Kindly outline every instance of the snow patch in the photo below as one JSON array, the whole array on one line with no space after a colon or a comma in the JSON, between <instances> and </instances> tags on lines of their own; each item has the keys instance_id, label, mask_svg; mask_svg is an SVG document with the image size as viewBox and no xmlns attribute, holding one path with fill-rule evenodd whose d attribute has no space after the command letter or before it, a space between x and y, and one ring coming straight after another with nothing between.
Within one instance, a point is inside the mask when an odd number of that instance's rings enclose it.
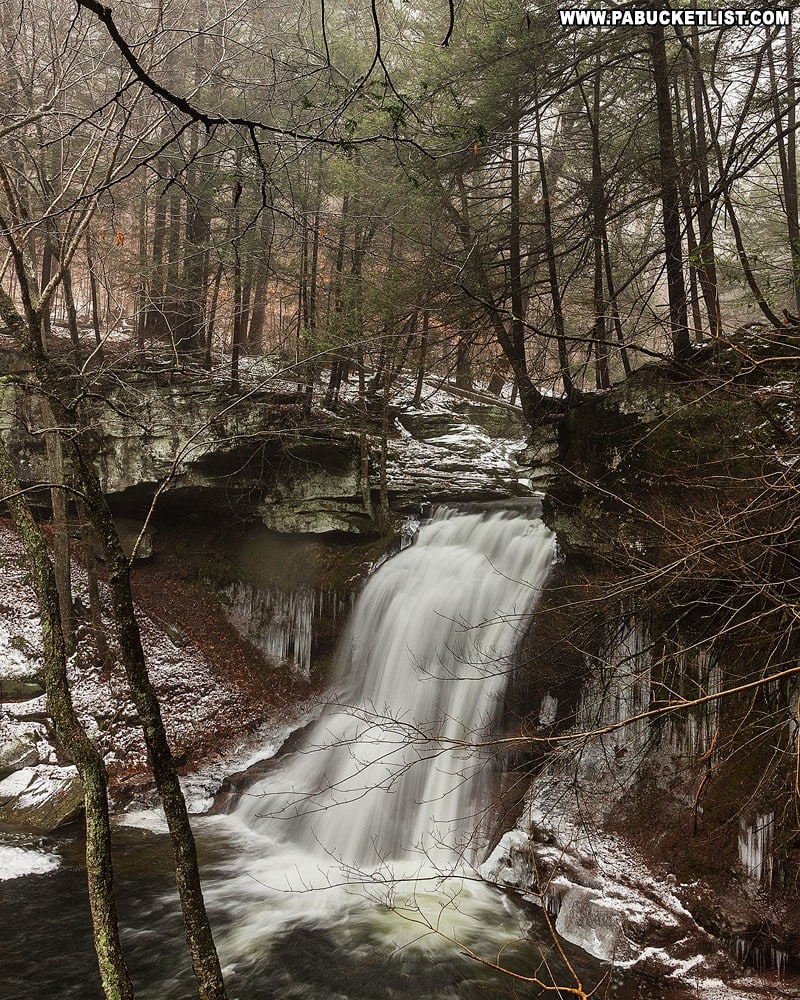
<instances>
[{"instance_id":1,"label":"snow patch","mask_svg":"<svg viewBox=\"0 0 800 1000\"><path fill-rule=\"evenodd\" d=\"M60 858L37 849L31 849L8 846L0 844L0 881L9 880L29 875L46 874L55 870L60 866Z\"/></svg>"}]
</instances>

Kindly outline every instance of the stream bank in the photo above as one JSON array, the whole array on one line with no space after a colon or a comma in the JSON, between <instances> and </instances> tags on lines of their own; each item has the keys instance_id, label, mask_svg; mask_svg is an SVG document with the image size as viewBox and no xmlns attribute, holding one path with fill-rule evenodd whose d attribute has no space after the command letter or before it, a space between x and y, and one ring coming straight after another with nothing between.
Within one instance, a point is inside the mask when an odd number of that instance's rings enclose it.
<instances>
[{"instance_id":1,"label":"stream bank","mask_svg":"<svg viewBox=\"0 0 800 1000\"><path fill-rule=\"evenodd\" d=\"M561 932L599 958L679 982L701 981L720 996L797 996L796 829L790 814L791 764L797 747L792 712L797 692L792 673L766 683L763 669L784 674L797 664L794 631L776 624L792 602L793 520L797 387L786 371L775 372L766 364L743 380L736 372L689 380L655 368L644 370L623 386L588 400L567 416L558 442L561 467L545 498L545 517L558 534L562 557L517 654L515 684L506 707L506 731L523 736L509 758L506 834L484 871L487 879L519 888L551 912ZM267 571L227 596L241 632L262 633L277 622L283 639L269 643L297 688L287 689L286 704L311 681L305 641L331 591L346 605L348 578L355 587L384 544L370 532L327 533L325 517L293 543L260 525L258 541L280 540L280 551ZM237 575L215 554L237 547L227 526L205 535L193 515L202 494L188 487L174 494L158 527L164 548L138 570L145 591L156 591L153 614L202 622L189 591L184 601L172 600L170 579L194 575L191 587L214 581L222 599ZM458 452L458 418L447 414L422 420L432 448ZM781 598L776 607L754 605L759 585L753 567ZM314 581L292 577L297 565L317 560L329 566ZM157 585L164 554L183 546L187 556ZM311 601L275 598L275 584L291 580ZM418 496L398 479L393 488L398 507L411 510ZM440 497L459 479L458 455L453 469L439 471ZM752 684L755 695L716 697L732 685ZM516 492L531 490L531 472L517 467ZM766 979L745 975L736 959L771 974ZM127 485L114 500L129 512L133 495ZM483 486L477 496L508 496L510 490ZM412 484L428 453L405 468ZM247 687L246 671L234 678L231 693ZM756 606L759 627L754 629L745 614ZM334 638L321 636L320 659ZM475 497L476 487L467 481L464 497ZM554 454L549 440L535 452Z\"/></svg>"}]
</instances>

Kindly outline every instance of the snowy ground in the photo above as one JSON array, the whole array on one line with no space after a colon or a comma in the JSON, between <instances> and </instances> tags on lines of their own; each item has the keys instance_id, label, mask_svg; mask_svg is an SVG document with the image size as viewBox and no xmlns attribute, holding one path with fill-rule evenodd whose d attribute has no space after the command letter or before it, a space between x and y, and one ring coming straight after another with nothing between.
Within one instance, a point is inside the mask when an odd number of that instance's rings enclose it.
<instances>
[{"instance_id":1,"label":"snowy ground","mask_svg":"<svg viewBox=\"0 0 800 1000\"><path fill-rule=\"evenodd\" d=\"M225 776L231 757L248 752L260 719L266 718L266 710L214 672L192 641L173 630L171 635L141 614L142 637L152 679L159 693L164 719L171 745L179 759L204 762L204 775L193 794L195 812L205 807L213 785ZM86 634L82 631L78 654L70 660L69 671L74 701L83 724L101 749L111 777L113 798L125 803L149 792L145 745L120 663L100 663ZM35 598L27 580L22 549L15 532L0 522L0 557L3 563L0 578L0 678L35 683L41 679L41 643ZM38 794L46 783L61 781L68 772L62 765L50 738L44 694L22 701L0 703L1 746L23 739L31 749L21 778L19 770L0 783L0 795L11 796L24 779ZM85 575L75 567L75 591L85 606L88 602Z\"/></svg>"},{"instance_id":2,"label":"snowy ground","mask_svg":"<svg viewBox=\"0 0 800 1000\"><path fill-rule=\"evenodd\" d=\"M580 808L572 809L573 796L565 792L562 781L546 778L538 783L517 828L506 833L481 869L482 876L493 883L521 888L527 899L546 909L559 936L618 968L632 969L688 990L687 995L713 1000L752 1000L757 997L782 998L800 997L796 982L747 972L723 950L720 942L701 928L681 901L681 894L693 887L680 885L668 871L655 871L623 837L604 832L588 821ZM538 884L544 886L543 892L529 890Z\"/></svg>"}]
</instances>

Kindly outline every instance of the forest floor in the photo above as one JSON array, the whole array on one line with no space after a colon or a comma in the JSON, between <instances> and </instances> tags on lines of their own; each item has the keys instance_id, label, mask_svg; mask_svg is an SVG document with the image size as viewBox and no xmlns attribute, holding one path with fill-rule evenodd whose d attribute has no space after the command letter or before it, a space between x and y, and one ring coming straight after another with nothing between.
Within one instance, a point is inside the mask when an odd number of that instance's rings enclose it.
<instances>
[{"instance_id":1,"label":"forest floor","mask_svg":"<svg viewBox=\"0 0 800 1000\"><path fill-rule=\"evenodd\" d=\"M159 695L168 734L182 773L219 768L242 753L249 753L265 734L291 728L307 714L312 693L310 682L287 669L268 664L263 654L240 636L226 618L223 605L199 582L189 579L179 563L166 553L147 563L137 564L133 573L134 597L141 611L140 624L151 676ZM101 744L108 768L113 799L118 809L149 799L153 788L139 725L120 666L112 655L105 663L97 656L87 624L78 627L78 653L70 664L76 706L87 730ZM4 562L0 585L0 647L4 676L35 682L41 669L41 642L35 598L27 579L21 546L9 522L0 519L0 549ZM43 694L21 702L6 701L2 707L5 725L22 728L37 727L41 736L39 753L42 770L63 764L55 748L44 750L48 737ZM85 571L77 564L74 568L76 591L82 604L87 604Z\"/></svg>"}]
</instances>

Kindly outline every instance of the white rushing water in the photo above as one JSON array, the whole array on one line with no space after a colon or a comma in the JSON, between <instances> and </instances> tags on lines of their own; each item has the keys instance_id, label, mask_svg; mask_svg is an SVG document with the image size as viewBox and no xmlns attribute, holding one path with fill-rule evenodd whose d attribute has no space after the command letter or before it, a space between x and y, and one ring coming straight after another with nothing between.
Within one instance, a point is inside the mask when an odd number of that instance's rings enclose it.
<instances>
[{"instance_id":1,"label":"white rushing water","mask_svg":"<svg viewBox=\"0 0 800 1000\"><path fill-rule=\"evenodd\" d=\"M452 854L466 851L479 820L487 756L473 746L491 731L505 687L521 619L534 601L552 561L552 535L541 522L503 513L455 515L444 513L421 529L417 542L384 564L366 584L340 642L336 666L340 704L331 707L306 739L301 753L243 797L236 812L247 825L314 852L323 851L350 864L369 867L414 855L449 866Z\"/></svg>"},{"instance_id":2,"label":"white rushing water","mask_svg":"<svg viewBox=\"0 0 800 1000\"><path fill-rule=\"evenodd\" d=\"M483 816L489 804L492 748L477 746L490 735L500 709L518 636L552 565L554 536L540 521L520 512L441 513L420 529L417 541L380 566L360 594L339 644L335 669L336 700L303 736L297 750L284 756L240 798L232 816L219 820L235 828L239 851L214 902L230 911L231 938L222 951L232 954L265 946L279 929L304 924L340 928L363 943L376 936L397 942L397 928L381 930L391 911L411 913L409 939L419 937L420 926L442 925L442 914L457 896L461 938L465 918L484 936L489 922L499 927L499 899L471 880L485 844Z\"/></svg>"}]
</instances>

